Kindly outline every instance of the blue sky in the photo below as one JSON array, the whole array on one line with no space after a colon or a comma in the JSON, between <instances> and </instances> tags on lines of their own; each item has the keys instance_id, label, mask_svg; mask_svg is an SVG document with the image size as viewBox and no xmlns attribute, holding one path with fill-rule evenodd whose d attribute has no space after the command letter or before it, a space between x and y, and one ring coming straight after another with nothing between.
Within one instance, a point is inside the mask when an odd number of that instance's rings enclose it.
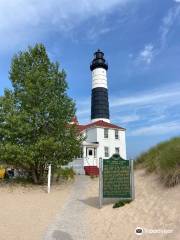
<instances>
[{"instance_id":1,"label":"blue sky","mask_svg":"<svg viewBox=\"0 0 180 240\"><path fill-rule=\"evenodd\" d=\"M60 62L60 66L66 70L69 87L69 94L77 103L77 115L81 123L86 123L90 121L91 74L89 67L94 51L100 48L104 53L109 65L108 76L111 121L127 129L127 147L128 157L134 157L160 141L180 135L180 18L180 0L100 0L96 1L92 0L46 0L42 1L26 0L0 0L0 94L2 95L5 87L12 87L8 77L8 73L12 56L19 51L26 49L28 45L32 45L38 42L44 43L51 59Z\"/></svg>"}]
</instances>

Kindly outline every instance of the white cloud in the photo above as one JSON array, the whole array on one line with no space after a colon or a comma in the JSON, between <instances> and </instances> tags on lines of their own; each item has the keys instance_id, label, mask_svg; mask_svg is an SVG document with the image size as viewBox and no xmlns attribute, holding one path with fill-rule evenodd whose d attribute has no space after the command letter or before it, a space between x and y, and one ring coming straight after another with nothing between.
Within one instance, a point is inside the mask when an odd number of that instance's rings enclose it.
<instances>
[{"instance_id":1,"label":"white cloud","mask_svg":"<svg viewBox=\"0 0 180 240\"><path fill-rule=\"evenodd\" d=\"M90 29L89 30L87 34L87 38L92 41L96 40L97 38L98 37L99 37L106 34L111 31L112 31L112 28L108 27L100 28L102 29L97 29L96 26L94 26Z\"/></svg>"},{"instance_id":2,"label":"white cloud","mask_svg":"<svg viewBox=\"0 0 180 240\"><path fill-rule=\"evenodd\" d=\"M137 58L136 61L138 63L145 62L143 63L149 64L151 63L156 53L155 54L154 46L151 44L147 44L149 45L145 45L144 49L139 52L141 53L139 53Z\"/></svg>"},{"instance_id":3,"label":"white cloud","mask_svg":"<svg viewBox=\"0 0 180 240\"><path fill-rule=\"evenodd\" d=\"M70 31L75 27L81 22L93 16L98 16L101 14L106 14L118 5L122 5L133 0L110 0L112 1L100 0L96 1L92 0L50 0L39 1L31 0L0 0L0 44L2 48L4 47L8 48L26 40L31 39L36 39L41 37L49 31L53 29L56 31Z\"/></svg>"},{"instance_id":4,"label":"white cloud","mask_svg":"<svg viewBox=\"0 0 180 240\"><path fill-rule=\"evenodd\" d=\"M175 133L180 132L180 122L178 121L170 121L172 122L167 122L154 125L142 127L134 130L129 133L129 136L143 136L160 135L170 133Z\"/></svg>"},{"instance_id":5,"label":"white cloud","mask_svg":"<svg viewBox=\"0 0 180 240\"><path fill-rule=\"evenodd\" d=\"M162 24L160 28L161 36L161 48L163 48L165 46L168 35L176 20L180 13L180 6L178 5L179 6L175 6L171 8L170 8L167 14L162 20ZM176 0L176 2L180 2L180 0Z\"/></svg>"},{"instance_id":6,"label":"white cloud","mask_svg":"<svg viewBox=\"0 0 180 240\"><path fill-rule=\"evenodd\" d=\"M113 119L114 121L118 120L119 122L125 124L133 122L140 120L140 116L133 114L135 115L131 114L133 115L126 115L118 116L114 116Z\"/></svg>"},{"instance_id":7,"label":"white cloud","mask_svg":"<svg viewBox=\"0 0 180 240\"><path fill-rule=\"evenodd\" d=\"M151 91L144 92L139 92L133 95L128 96L124 97L109 96L110 104L110 110L111 120L119 124L128 124L134 122L142 124L146 123L155 123L159 122L163 120L166 121L170 115L169 111L179 106L180 106L180 84L175 84L173 85L169 85L162 87L158 89L151 89ZM77 115L81 123L86 117L90 118L90 98L85 99L77 100ZM172 117L177 117L180 115L175 116L175 113Z\"/></svg>"},{"instance_id":8,"label":"white cloud","mask_svg":"<svg viewBox=\"0 0 180 240\"><path fill-rule=\"evenodd\" d=\"M160 113L158 116L153 118L149 119L149 122L158 122L163 120L167 117L166 116L165 114L160 115Z\"/></svg>"},{"instance_id":9,"label":"white cloud","mask_svg":"<svg viewBox=\"0 0 180 240\"><path fill-rule=\"evenodd\" d=\"M180 15L180 5L176 5L169 9L169 10L162 20L162 24L161 24L159 29L160 31L160 45L159 47L152 45L154 44L149 44L145 45L144 49L140 51L135 61L138 64L143 62L147 64L147 65L151 63L154 57L158 55L164 48L169 34L177 19ZM173 0L176 2L180 2L180 0Z\"/></svg>"},{"instance_id":10,"label":"white cloud","mask_svg":"<svg viewBox=\"0 0 180 240\"><path fill-rule=\"evenodd\" d=\"M158 104L165 103L170 104L173 102L175 103L173 104L179 103L178 99L180 99L180 86L178 85L174 85L176 86L169 86L162 88L158 90L153 90L149 92L143 93L128 97L123 98L119 98L117 97L111 100L111 107L128 106L133 106L137 105L135 106L143 105L141 106L152 104Z\"/></svg>"},{"instance_id":11,"label":"white cloud","mask_svg":"<svg viewBox=\"0 0 180 240\"><path fill-rule=\"evenodd\" d=\"M173 122L177 119L179 119L180 115L178 110L180 106L180 84L175 84L173 85L168 85L164 87L158 89L153 89L147 92L139 92L132 96L132 95L123 98L115 97L111 100L111 112L112 120L119 124L124 124L131 136L132 135L155 134L159 135L164 133L166 131L173 131L180 128L174 125L176 124L171 124L168 130L160 128L160 130L156 131L158 127L159 127L161 122ZM171 114L173 110L173 115ZM158 126L157 128L154 127Z\"/></svg>"},{"instance_id":12,"label":"white cloud","mask_svg":"<svg viewBox=\"0 0 180 240\"><path fill-rule=\"evenodd\" d=\"M80 99L76 101L77 106L77 110L76 114L78 118L78 121L81 123L86 123L90 121L90 108L91 110L90 103L90 99L88 98L84 99Z\"/></svg>"}]
</instances>

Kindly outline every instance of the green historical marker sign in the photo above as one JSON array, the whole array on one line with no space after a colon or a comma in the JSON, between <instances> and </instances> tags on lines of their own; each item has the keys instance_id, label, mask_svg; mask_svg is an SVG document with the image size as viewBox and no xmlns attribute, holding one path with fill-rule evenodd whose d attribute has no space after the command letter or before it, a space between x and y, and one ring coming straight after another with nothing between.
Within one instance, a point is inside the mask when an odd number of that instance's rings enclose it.
<instances>
[{"instance_id":1,"label":"green historical marker sign","mask_svg":"<svg viewBox=\"0 0 180 240\"><path fill-rule=\"evenodd\" d=\"M122 198L126 199L132 197L131 184L131 165L129 160L125 160L123 159L118 155L114 155L109 159L104 159L103 162L103 198Z\"/></svg>"}]
</instances>

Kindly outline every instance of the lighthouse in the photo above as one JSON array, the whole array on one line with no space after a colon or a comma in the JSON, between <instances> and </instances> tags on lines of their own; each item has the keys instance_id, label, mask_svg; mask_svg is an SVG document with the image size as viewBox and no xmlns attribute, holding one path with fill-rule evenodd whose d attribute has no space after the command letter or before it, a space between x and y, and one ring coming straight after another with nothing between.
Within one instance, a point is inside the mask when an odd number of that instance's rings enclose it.
<instances>
[{"instance_id":1,"label":"lighthouse","mask_svg":"<svg viewBox=\"0 0 180 240\"><path fill-rule=\"evenodd\" d=\"M91 63L90 68L90 69L92 73L92 82L91 103L91 121L94 122L100 120L102 120L109 123L110 121L109 107L108 92L107 75L108 65L104 57L104 53L100 50L99 49L94 53L94 57Z\"/></svg>"},{"instance_id":2,"label":"lighthouse","mask_svg":"<svg viewBox=\"0 0 180 240\"><path fill-rule=\"evenodd\" d=\"M110 121L108 91L107 75L108 65L105 59L104 54L99 48L95 53L90 65L90 69L92 73L92 79L91 102L91 122L84 124L79 123L76 117L72 119L71 124L75 124L84 138L81 148L82 148L82 152L80 157L74 160L74 164L71 165L78 174L97 175L99 174L99 159L107 159L111 157L115 153L120 155L124 159L126 159L126 144L125 133L126 129L122 127L112 123L113 119L110 123Z\"/></svg>"}]
</instances>

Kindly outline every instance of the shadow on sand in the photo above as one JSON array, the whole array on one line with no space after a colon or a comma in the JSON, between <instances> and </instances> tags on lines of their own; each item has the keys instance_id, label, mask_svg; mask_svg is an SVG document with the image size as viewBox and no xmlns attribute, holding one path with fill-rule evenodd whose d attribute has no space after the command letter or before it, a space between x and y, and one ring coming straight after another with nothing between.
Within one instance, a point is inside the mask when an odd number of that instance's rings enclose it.
<instances>
[{"instance_id":1,"label":"shadow on sand","mask_svg":"<svg viewBox=\"0 0 180 240\"><path fill-rule=\"evenodd\" d=\"M87 205L91 207L98 208L99 210L99 198L97 197L88 197L90 198L83 199L79 199L79 201L80 201Z\"/></svg>"},{"instance_id":2,"label":"shadow on sand","mask_svg":"<svg viewBox=\"0 0 180 240\"><path fill-rule=\"evenodd\" d=\"M94 208L99 209L99 197L90 197L86 199L80 199L78 200L89 206ZM108 199L103 199L103 206L108 205L115 205L113 204L119 201L117 198L106 198Z\"/></svg>"},{"instance_id":3,"label":"shadow on sand","mask_svg":"<svg viewBox=\"0 0 180 240\"><path fill-rule=\"evenodd\" d=\"M53 232L53 239L56 240L73 240L73 239L70 234L67 233L62 231L57 230Z\"/></svg>"}]
</instances>

